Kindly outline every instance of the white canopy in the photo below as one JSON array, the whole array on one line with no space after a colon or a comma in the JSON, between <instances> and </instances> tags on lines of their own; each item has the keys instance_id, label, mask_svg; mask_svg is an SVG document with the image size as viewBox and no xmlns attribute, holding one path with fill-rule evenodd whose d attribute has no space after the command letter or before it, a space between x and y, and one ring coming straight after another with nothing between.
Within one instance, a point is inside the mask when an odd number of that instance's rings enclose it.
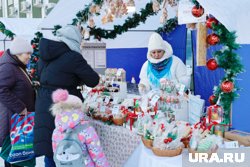
<instances>
[{"instance_id":1,"label":"white canopy","mask_svg":"<svg viewBox=\"0 0 250 167\"><path fill-rule=\"evenodd\" d=\"M250 27L250 1L248 0L197 0L204 8L209 14L211 14L219 21L230 31L236 31L236 35L238 36L236 42L240 43L241 44L250 44L250 37L249 33Z\"/></svg>"},{"instance_id":2,"label":"white canopy","mask_svg":"<svg viewBox=\"0 0 250 167\"><path fill-rule=\"evenodd\" d=\"M134 48L147 47L149 37L153 31L162 26L160 23L161 10L158 14L150 17L146 20L145 24L141 23L138 27L130 30L132 30L117 36L117 38L108 40L102 39L102 42L105 42L107 44L107 48ZM77 12L84 9L86 5L93 1L87 0L60 0L58 3L48 16L43 20L39 26L40 29L44 29L51 28L58 24L63 26L72 23L72 19L76 17ZM123 18L118 18L114 19L114 22L103 25L101 22L101 17L94 17L95 22L96 26L105 29L112 30L114 25L122 25L127 17L132 16L132 12L126 16L121 17ZM141 8L145 7L146 3L150 2L150 0L136 0L136 11L139 12ZM176 12L174 8L168 8L168 15L170 19L175 16ZM133 32L134 29L137 32Z\"/></svg>"}]
</instances>

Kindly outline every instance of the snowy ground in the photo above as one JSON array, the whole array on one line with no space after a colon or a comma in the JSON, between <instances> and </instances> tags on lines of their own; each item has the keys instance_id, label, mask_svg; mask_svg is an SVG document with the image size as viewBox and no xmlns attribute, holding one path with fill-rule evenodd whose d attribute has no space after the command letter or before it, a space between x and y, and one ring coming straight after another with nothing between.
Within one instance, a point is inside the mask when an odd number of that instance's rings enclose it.
<instances>
[{"instance_id":1,"label":"snowy ground","mask_svg":"<svg viewBox=\"0 0 250 167\"><path fill-rule=\"evenodd\" d=\"M44 163L44 157L40 157L36 159L36 167L44 167L45 166ZM2 158L0 158L0 167L4 167L4 162ZM1 151L1 147L0 149Z\"/></svg>"}]
</instances>

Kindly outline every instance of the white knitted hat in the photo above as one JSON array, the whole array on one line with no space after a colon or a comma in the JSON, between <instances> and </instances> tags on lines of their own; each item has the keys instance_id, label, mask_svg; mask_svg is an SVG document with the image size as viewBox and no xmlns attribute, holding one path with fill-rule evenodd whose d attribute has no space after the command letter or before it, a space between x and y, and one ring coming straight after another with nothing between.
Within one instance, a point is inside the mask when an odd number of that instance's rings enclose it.
<instances>
[{"instance_id":1,"label":"white knitted hat","mask_svg":"<svg viewBox=\"0 0 250 167\"><path fill-rule=\"evenodd\" d=\"M20 37L15 37L13 41L12 40L11 45L9 49L11 54L14 55L25 53L33 53L33 48L32 48L30 43L24 39Z\"/></svg>"},{"instance_id":2,"label":"white knitted hat","mask_svg":"<svg viewBox=\"0 0 250 167\"><path fill-rule=\"evenodd\" d=\"M154 33L150 36L148 46L147 59L152 63L157 63L162 61L170 57L173 53L173 52L172 48L170 44L164 40L162 38L158 33ZM164 50L165 52L165 53L161 59L156 59L152 58L150 52L154 50Z\"/></svg>"}]
</instances>

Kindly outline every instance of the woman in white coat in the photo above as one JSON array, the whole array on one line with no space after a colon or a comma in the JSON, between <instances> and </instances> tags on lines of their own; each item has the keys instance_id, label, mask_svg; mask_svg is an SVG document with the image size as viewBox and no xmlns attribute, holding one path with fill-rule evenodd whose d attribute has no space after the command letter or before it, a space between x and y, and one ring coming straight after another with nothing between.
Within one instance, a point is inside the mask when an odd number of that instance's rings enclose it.
<instances>
[{"instance_id":1,"label":"woman in white coat","mask_svg":"<svg viewBox=\"0 0 250 167\"><path fill-rule=\"evenodd\" d=\"M173 55L173 51L171 45L167 42L163 40L161 36L157 33L153 33L150 37L148 45L147 60L143 65L141 69L140 75L140 79L139 88L140 93L149 91L149 90L160 87L160 80L161 78L165 78L173 81L179 83L184 84L188 89L190 85L190 75L187 75L187 71L186 67L182 61L177 57Z\"/></svg>"}]
</instances>

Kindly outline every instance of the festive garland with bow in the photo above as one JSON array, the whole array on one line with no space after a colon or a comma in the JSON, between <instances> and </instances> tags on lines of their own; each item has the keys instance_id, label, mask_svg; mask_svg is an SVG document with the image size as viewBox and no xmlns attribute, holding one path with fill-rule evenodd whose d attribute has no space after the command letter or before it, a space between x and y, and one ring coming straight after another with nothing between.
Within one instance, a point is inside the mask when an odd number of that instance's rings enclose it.
<instances>
[{"instance_id":1,"label":"festive garland with bow","mask_svg":"<svg viewBox=\"0 0 250 167\"><path fill-rule=\"evenodd\" d=\"M207 19L206 24L207 27L213 30L213 33L207 36L207 44L212 45L220 44L224 46L222 49L213 53L213 58L207 61L207 68L210 70L214 70L218 67L222 67L225 71L225 76L221 80L219 85L214 87L214 94L210 96L209 101L211 105L220 105L224 110L224 115L222 124L230 124L230 119L231 105L235 98L239 95L237 92L239 89L235 84L235 79L239 73L243 73L243 65L241 64L240 57L235 51L239 48L239 44L236 43L236 37L235 32L229 32L223 24L219 23L215 18L211 17ZM199 17L204 13L202 6L195 0L193 0L195 6L193 7L192 14Z\"/></svg>"}]
</instances>

